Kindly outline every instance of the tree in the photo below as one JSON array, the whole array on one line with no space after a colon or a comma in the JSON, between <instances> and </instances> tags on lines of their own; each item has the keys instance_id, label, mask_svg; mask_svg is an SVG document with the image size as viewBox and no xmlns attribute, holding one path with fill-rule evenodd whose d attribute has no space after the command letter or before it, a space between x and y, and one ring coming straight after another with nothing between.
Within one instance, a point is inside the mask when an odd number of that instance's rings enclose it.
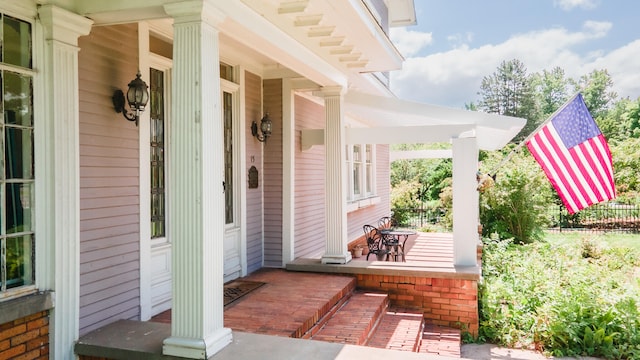
<instances>
[{"instance_id":1,"label":"tree","mask_svg":"<svg viewBox=\"0 0 640 360\"><path fill-rule=\"evenodd\" d=\"M585 103L591 114L595 118L602 116L610 107L615 101L617 97L617 94L609 89L613 86L613 81L607 70L603 69L604 70L594 70L590 73L581 77L577 85L581 90Z\"/></svg>"},{"instance_id":2,"label":"tree","mask_svg":"<svg viewBox=\"0 0 640 360\"><path fill-rule=\"evenodd\" d=\"M571 95L572 87L570 79L565 77L565 72L561 67L556 67L551 70L543 70L542 75L535 74L533 81L536 95L539 104L542 117L545 119L552 114L566 102Z\"/></svg>"},{"instance_id":3,"label":"tree","mask_svg":"<svg viewBox=\"0 0 640 360\"><path fill-rule=\"evenodd\" d=\"M534 93L534 89L531 77L527 75L525 65L520 61L515 59L510 61L503 61L498 68L496 72L489 76L485 76L482 80L480 93L481 99L478 104L478 108L486 112L509 116L519 117L527 120L527 124L513 141L518 141L524 138L533 130L537 127L539 118Z\"/></svg>"}]
</instances>

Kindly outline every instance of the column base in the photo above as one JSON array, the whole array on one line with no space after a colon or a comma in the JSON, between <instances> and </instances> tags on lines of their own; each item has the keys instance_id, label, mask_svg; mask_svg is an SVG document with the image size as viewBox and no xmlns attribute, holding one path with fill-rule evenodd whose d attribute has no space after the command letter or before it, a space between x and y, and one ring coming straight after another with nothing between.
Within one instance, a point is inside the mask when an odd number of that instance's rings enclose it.
<instances>
[{"instance_id":1,"label":"column base","mask_svg":"<svg viewBox=\"0 0 640 360\"><path fill-rule=\"evenodd\" d=\"M230 328L222 328L202 339L178 337L173 336L164 340L163 345L163 355L174 356L193 359L207 359L224 348L226 346L232 342L232 333Z\"/></svg>"},{"instance_id":2,"label":"column base","mask_svg":"<svg viewBox=\"0 0 640 360\"><path fill-rule=\"evenodd\" d=\"M352 260L352 256L350 252L345 253L347 254L334 254L336 255L327 254L323 255L321 259L321 263L324 264L346 264Z\"/></svg>"}]
</instances>

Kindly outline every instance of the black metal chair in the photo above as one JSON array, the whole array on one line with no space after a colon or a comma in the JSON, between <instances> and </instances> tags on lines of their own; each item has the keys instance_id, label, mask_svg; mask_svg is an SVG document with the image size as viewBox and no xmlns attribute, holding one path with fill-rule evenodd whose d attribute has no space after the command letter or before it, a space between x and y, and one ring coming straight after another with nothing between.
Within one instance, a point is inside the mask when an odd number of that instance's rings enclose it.
<instances>
[{"instance_id":1,"label":"black metal chair","mask_svg":"<svg viewBox=\"0 0 640 360\"><path fill-rule=\"evenodd\" d=\"M363 228L368 248L368 253L366 259L367 260L371 254L375 254L378 260L382 260L384 256L388 256L389 252L385 244L384 244L382 235L379 230L375 227L371 225L364 225Z\"/></svg>"},{"instance_id":2,"label":"black metal chair","mask_svg":"<svg viewBox=\"0 0 640 360\"><path fill-rule=\"evenodd\" d=\"M378 229L393 228L397 226L397 224L396 220L391 217L386 216L381 218L380 218L378 222Z\"/></svg>"},{"instance_id":3,"label":"black metal chair","mask_svg":"<svg viewBox=\"0 0 640 360\"><path fill-rule=\"evenodd\" d=\"M386 216L379 219L378 224L378 228L381 232L382 239L384 245L390 252L389 256L393 256L394 260L397 261L399 256L400 257L404 258L404 247L402 243L393 235L384 233L384 229L392 229L397 227L397 223L395 219L391 217Z\"/></svg>"}]
</instances>

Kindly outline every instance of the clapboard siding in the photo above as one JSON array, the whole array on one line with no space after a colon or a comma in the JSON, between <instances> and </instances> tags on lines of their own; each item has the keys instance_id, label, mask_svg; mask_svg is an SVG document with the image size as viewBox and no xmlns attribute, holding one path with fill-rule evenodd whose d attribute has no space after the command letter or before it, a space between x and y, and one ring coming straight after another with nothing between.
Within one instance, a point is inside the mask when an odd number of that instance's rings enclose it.
<instances>
[{"instance_id":1,"label":"clapboard siding","mask_svg":"<svg viewBox=\"0 0 640 360\"><path fill-rule=\"evenodd\" d=\"M263 105L264 111L269 113L269 117L273 121L272 133L264 147L264 168L263 172L264 194L264 267L282 267L282 220L283 216L282 203L283 191L282 186L283 180L282 111L282 79L277 79L263 80Z\"/></svg>"},{"instance_id":2,"label":"clapboard siding","mask_svg":"<svg viewBox=\"0 0 640 360\"><path fill-rule=\"evenodd\" d=\"M389 149L389 145L376 145L376 186L377 194L380 198L380 203L370 206L348 213L347 219L348 223L348 238L351 242L364 234L362 227L365 224L370 224L376 226L379 219L384 216L389 216L390 212L390 174Z\"/></svg>"},{"instance_id":3,"label":"clapboard siding","mask_svg":"<svg viewBox=\"0 0 640 360\"><path fill-rule=\"evenodd\" d=\"M295 175L295 198L294 203L295 209L294 213L295 221L295 257L306 257L323 255L325 248L325 146L315 146L307 151L301 151L300 134L302 129L321 129L325 128L324 119L324 107L305 98L296 95L295 100L295 128L296 132Z\"/></svg>"},{"instance_id":4,"label":"clapboard siding","mask_svg":"<svg viewBox=\"0 0 640 360\"><path fill-rule=\"evenodd\" d=\"M94 27L88 36L80 38L79 67L80 104L80 218L80 333L83 334L119 319L139 319L139 169L138 128L113 110L111 97L115 89L126 91L126 87L138 70L137 47L137 29L135 25Z\"/></svg>"},{"instance_id":5,"label":"clapboard siding","mask_svg":"<svg viewBox=\"0 0 640 360\"><path fill-rule=\"evenodd\" d=\"M245 72L245 112L246 116L245 120L246 126L244 135L246 139L246 166L245 173L247 175L251 166L255 166L258 171L259 177L258 188L249 189L247 184L247 228L246 232L247 256L247 271L251 273L261 268L263 264L263 225L262 210L263 202L262 197L264 173L262 167L262 143L258 142L252 135L251 130L251 125L252 121L259 121L262 117L262 79L258 76L249 72Z\"/></svg>"}]
</instances>

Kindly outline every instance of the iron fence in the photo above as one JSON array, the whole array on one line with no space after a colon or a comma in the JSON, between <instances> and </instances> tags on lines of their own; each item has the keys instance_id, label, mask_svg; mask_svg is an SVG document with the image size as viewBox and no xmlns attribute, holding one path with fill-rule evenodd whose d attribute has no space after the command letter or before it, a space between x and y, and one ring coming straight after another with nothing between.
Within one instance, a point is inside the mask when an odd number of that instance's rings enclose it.
<instances>
[{"instance_id":1,"label":"iron fence","mask_svg":"<svg viewBox=\"0 0 640 360\"><path fill-rule=\"evenodd\" d=\"M548 230L553 232L572 231L597 232L611 232L640 233L640 205L627 205L612 203L604 203L591 206L575 214L569 214L566 208L562 205L555 205L548 207L546 214L548 221ZM393 208L394 217L401 226L412 228L421 228L432 225L438 225L446 213L443 209L426 209L422 208L404 209Z\"/></svg>"},{"instance_id":2,"label":"iron fence","mask_svg":"<svg viewBox=\"0 0 640 360\"><path fill-rule=\"evenodd\" d=\"M556 205L548 208L547 213L547 217L549 221L549 226L548 230L557 232L566 231L609 232L615 232L640 233L640 205L627 205L611 203L593 205L574 214L569 214L566 208L562 205Z\"/></svg>"}]
</instances>

